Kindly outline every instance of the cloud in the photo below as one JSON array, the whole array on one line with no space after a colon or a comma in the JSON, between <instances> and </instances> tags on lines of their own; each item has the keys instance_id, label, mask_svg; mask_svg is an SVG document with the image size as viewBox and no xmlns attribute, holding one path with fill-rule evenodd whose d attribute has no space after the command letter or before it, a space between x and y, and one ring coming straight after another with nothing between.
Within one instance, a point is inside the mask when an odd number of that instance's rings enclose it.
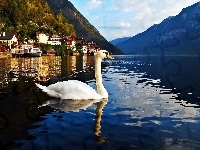
<instances>
[{"instance_id":1,"label":"cloud","mask_svg":"<svg viewBox=\"0 0 200 150\"><path fill-rule=\"evenodd\" d=\"M146 2L148 1L134 0L130 0L132 1L128 0L122 0L124 1L118 0L112 0L113 6L114 9L119 11L122 12L133 12L136 8L137 10L139 6L143 6L149 3ZM143 11L142 9L141 11Z\"/></svg>"},{"instance_id":2,"label":"cloud","mask_svg":"<svg viewBox=\"0 0 200 150\"><path fill-rule=\"evenodd\" d=\"M101 0L91 0L87 2L85 8L87 10L95 9L103 4L103 1Z\"/></svg>"},{"instance_id":3,"label":"cloud","mask_svg":"<svg viewBox=\"0 0 200 150\"><path fill-rule=\"evenodd\" d=\"M116 38L123 37L128 37L132 36L133 32L133 30L130 25L131 25L131 24L127 22L123 22L123 21L119 23L112 26L111 25L103 26L97 26L97 27L99 30L101 34L105 36L107 40L112 40Z\"/></svg>"},{"instance_id":4,"label":"cloud","mask_svg":"<svg viewBox=\"0 0 200 150\"><path fill-rule=\"evenodd\" d=\"M116 21L116 26L124 28L130 28L131 27L131 23L124 21L118 21L117 23Z\"/></svg>"},{"instance_id":5,"label":"cloud","mask_svg":"<svg viewBox=\"0 0 200 150\"><path fill-rule=\"evenodd\" d=\"M117 38L122 37L128 37L132 36L129 31L117 28L117 27L111 30L108 30L110 29L106 27L105 26L106 30L105 29L100 31L106 38L107 36L107 40L110 41Z\"/></svg>"}]
</instances>

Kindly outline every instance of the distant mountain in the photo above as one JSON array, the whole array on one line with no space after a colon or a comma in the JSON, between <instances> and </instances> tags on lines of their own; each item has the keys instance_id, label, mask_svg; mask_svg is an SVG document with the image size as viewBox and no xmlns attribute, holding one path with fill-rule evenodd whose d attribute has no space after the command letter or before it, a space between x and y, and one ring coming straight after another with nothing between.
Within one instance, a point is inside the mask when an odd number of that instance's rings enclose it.
<instances>
[{"instance_id":1,"label":"distant mountain","mask_svg":"<svg viewBox=\"0 0 200 150\"><path fill-rule=\"evenodd\" d=\"M67 0L47 0L47 1L49 5L54 11L57 15L61 10L63 14L63 15L68 19L69 23L73 25L76 31L76 35L80 37L82 37L87 41L94 42L98 43L101 48L104 49L105 49L114 54L124 54L121 50L110 43L101 35L95 27L91 25L87 19L74 7L72 3Z\"/></svg>"},{"instance_id":2,"label":"distant mountain","mask_svg":"<svg viewBox=\"0 0 200 150\"><path fill-rule=\"evenodd\" d=\"M121 42L123 42L131 38L132 37L122 37L124 38L119 38L109 41L111 44L115 45Z\"/></svg>"},{"instance_id":3,"label":"distant mountain","mask_svg":"<svg viewBox=\"0 0 200 150\"><path fill-rule=\"evenodd\" d=\"M123 50L126 54L146 53L151 54L200 54L200 2L197 3L184 9L176 16L167 18L168 19L163 20L160 24L154 25L148 29L144 32L134 36L128 40L125 41L120 43L116 44L116 46Z\"/></svg>"}]
</instances>

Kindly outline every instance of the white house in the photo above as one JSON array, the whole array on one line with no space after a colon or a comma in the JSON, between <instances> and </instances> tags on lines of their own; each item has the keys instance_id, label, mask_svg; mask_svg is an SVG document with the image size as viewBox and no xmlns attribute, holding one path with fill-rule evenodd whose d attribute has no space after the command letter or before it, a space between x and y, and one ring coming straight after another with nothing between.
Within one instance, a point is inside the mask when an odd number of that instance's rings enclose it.
<instances>
[{"instance_id":1,"label":"white house","mask_svg":"<svg viewBox=\"0 0 200 150\"><path fill-rule=\"evenodd\" d=\"M61 40L60 36L54 35L48 38L50 39L47 41L47 44L54 45L61 45Z\"/></svg>"},{"instance_id":2,"label":"white house","mask_svg":"<svg viewBox=\"0 0 200 150\"><path fill-rule=\"evenodd\" d=\"M9 46L10 50L11 49L11 45L15 43L17 44L18 42L17 38L13 32L0 32L0 43L5 44L3 45Z\"/></svg>"},{"instance_id":3,"label":"white house","mask_svg":"<svg viewBox=\"0 0 200 150\"><path fill-rule=\"evenodd\" d=\"M82 45L82 50L84 54L87 54L87 46L85 44L83 47Z\"/></svg>"},{"instance_id":4,"label":"white house","mask_svg":"<svg viewBox=\"0 0 200 150\"><path fill-rule=\"evenodd\" d=\"M36 35L39 43L42 43L47 44L48 43L49 35L50 34L41 33L37 33Z\"/></svg>"}]
</instances>

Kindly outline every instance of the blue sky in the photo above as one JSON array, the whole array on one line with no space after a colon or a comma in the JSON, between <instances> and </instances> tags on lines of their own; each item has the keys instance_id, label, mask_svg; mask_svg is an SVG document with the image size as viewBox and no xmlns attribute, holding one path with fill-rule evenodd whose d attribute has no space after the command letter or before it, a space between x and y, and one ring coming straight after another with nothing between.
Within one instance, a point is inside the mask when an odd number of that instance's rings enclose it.
<instances>
[{"instance_id":1,"label":"blue sky","mask_svg":"<svg viewBox=\"0 0 200 150\"><path fill-rule=\"evenodd\" d=\"M166 18L170 16L174 16L181 12L182 9L200 1L198 0L142 0L144 1L138 0L69 0L79 11L100 33L103 36L109 41L117 38L133 36L144 31L148 28L154 24L158 24Z\"/></svg>"}]
</instances>

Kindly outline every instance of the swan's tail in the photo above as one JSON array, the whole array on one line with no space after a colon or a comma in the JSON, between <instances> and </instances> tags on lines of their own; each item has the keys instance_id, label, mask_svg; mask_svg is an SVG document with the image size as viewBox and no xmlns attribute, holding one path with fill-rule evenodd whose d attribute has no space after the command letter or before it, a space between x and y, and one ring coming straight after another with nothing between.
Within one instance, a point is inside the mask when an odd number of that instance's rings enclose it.
<instances>
[{"instance_id":1,"label":"swan's tail","mask_svg":"<svg viewBox=\"0 0 200 150\"><path fill-rule=\"evenodd\" d=\"M46 93L50 96L53 97L60 98L60 94L52 90L49 90L48 87L40 85L41 84L35 83L37 87L41 89L42 91Z\"/></svg>"},{"instance_id":2,"label":"swan's tail","mask_svg":"<svg viewBox=\"0 0 200 150\"><path fill-rule=\"evenodd\" d=\"M43 90L44 88L45 90L45 86L43 86L37 83L35 83L37 87Z\"/></svg>"}]
</instances>

